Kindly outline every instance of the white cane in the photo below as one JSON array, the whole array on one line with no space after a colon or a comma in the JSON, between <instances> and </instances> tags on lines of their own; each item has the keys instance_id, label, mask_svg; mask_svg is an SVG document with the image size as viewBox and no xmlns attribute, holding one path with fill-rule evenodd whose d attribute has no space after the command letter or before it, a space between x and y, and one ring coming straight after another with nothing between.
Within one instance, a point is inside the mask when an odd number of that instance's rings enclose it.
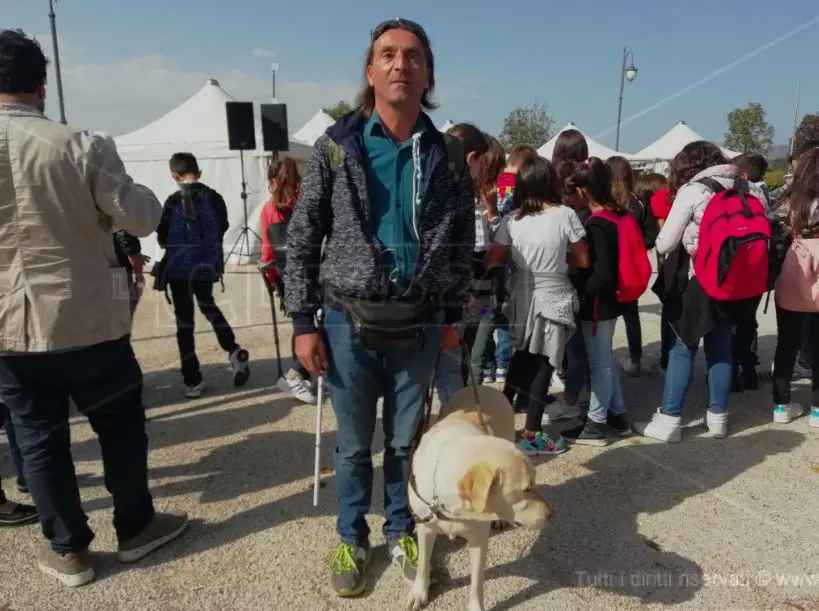
<instances>
[{"instance_id":1,"label":"white cane","mask_svg":"<svg viewBox=\"0 0 819 611\"><path fill-rule=\"evenodd\" d=\"M320 480L320 453L322 426L324 390L323 391L324 375L318 377L317 403L316 412L315 448L314 465L314 478L313 501L314 507L318 507Z\"/></svg>"},{"instance_id":2,"label":"white cane","mask_svg":"<svg viewBox=\"0 0 819 611\"><path fill-rule=\"evenodd\" d=\"M318 377L317 386L316 428L315 433L314 468L314 479L313 502L314 507L318 507L318 503L320 483L320 464L321 442L323 412L324 392L324 372L322 371ZM320 329L323 324L324 314L323 309L319 309L316 316Z\"/></svg>"}]
</instances>

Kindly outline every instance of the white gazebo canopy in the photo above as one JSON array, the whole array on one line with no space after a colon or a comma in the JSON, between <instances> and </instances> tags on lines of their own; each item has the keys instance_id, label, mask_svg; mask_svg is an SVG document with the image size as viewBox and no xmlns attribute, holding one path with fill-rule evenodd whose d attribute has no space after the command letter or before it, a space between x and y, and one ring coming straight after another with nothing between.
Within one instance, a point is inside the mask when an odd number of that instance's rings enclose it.
<instances>
[{"instance_id":1,"label":"white gazebo canopy","mask_svg":"<svg viewBox=\"0 0 819 611\"><path fill-rule=\"evenodd\" d=\"M309 121L296 132L292 136L293 140L306 144L312 147L318 138L324 134L328 128L334 124L335 120L323 109L320 109Z\"/></svg>"},{"instance_id":2,"label":"white gazebo canopy","mask_svg":"<svg viewBox=\"0 0 819 611\"><path fill-rule=\"evenodd\" d=\"M116 145L128 173L134 180L151 188L161 202L178 188L171 178L168 163L171 156L177 152L190 152L196 156L202 175L201 181L222 194L227 206L230 228L224 238L223 247L228 263L254 263L258 257L260 242L255 235L249 233L249 243L240 242L234 252L233 247L245 224L244 207L241 196L242 176L239 151L229 150L225 102L235 100L213 79L209 79L201 90L179 106L151 123L131 133L115 138ZM248 227L258 234L260 210L267 198L266 169L270 153L263 151L260 114L254 112L256 127L256 150L243 152L247 199ZM281 154L303 161L309 159L312 147L291 140L288 151ZM157 262L163 254L153 234L142 240L143 251Z\"/></svg>"},{"instance_id":3,"label":"white gazebo canopy","mask_svg":"<svg viewBox=\"0 0 819 611\"><path fill-rule=\"evenodd\" d=\"M676 125L657 140L640 151L634 154L634 158L647 161L670 161L689 143L706 139L702 137L687 125L684 121L680 121ZM736 152L720 147L724 155L729 159L740 154Z\"/></svg>"},{"instance_id":4,"label":"white gazebo canopy","mask_svg":"<svg viewBox=\"0 0 819 611\"><path fill-rule=\"evenodd\" d=\"M604 161L613 156L621 156L627 159L631 160L634 156L627 153L616 151L596 141L589 136L577 127L573 122L569 122L551 139L537 150L538 155L551 161L554 149L558 136L565 131L572 129L580 132L586 140L589 152L589 157L597 157Z\"/></svg>"}]
</instances>

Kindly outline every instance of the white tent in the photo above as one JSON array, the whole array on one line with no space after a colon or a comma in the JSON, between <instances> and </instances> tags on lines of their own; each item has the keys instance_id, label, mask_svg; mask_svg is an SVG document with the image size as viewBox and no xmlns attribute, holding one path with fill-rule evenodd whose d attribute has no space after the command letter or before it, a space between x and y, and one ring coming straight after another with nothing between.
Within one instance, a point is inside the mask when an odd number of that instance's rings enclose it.
<instances>
[{"instance_id":1,"label":"white tent","mask_svg":"<svg viewBox=\"0 0 819 611\"><path fill-rule=\"evenodd\" d=\"M669 131L657 140L640 151L634 154L634 158L641 160L652 161L670 161L688 144L696 141L705 140L685 123L684 121L680 121ZM721 149L724 155L729 159L740 154L721 147Z\"/></svg>"},{"instance_id":2,"label":"white tent","mask_svg":"<svg viewBox=\"0 0 819 611\"><path fill-rule=\"evenodd\" d=\"M558 136L565 131L572 129L579 131L585 137L589 151L589 157L597 157L604 161L612 156L618 155L632 160L632 155L622 152L618 152L594 140L576 126L573 122L570 122L560 130L555 136L537 150L537 153L542 157L551 160L554 149Z\"/></svg>"},{"instance_id":3,"label":"white tent","mask_svg":"<svg viewBox=\"0 0 819 611\"><path fill-rule=\"evenodd\" d=\"M203 88L180 106L146 126L131 133L114 139L127 171L134 180L151 188L161 201L178 188L170 177L168 162L172 154L179 152L190 152L196 156L202 175L202 182L219 192L227 204L230 227L225 236L223 247L229 263L254 263L258 257L260 241L254 234L248 234L249 242L236 242L245 223L242 197L242 176L239 151L229 151L225 103L235 99L221 88L216 80L209 79ZM267 197L266 169L270 155L263 150L260 116L255 112L257 150L243 152L247 199L248 227L258 234L260 211ZM142 240L143 252L158 261L163 254L153 234ZM282 153L301 160L309 159L311 147L291 141L288 152Z\"/></svg>"},{"instance_id":4,"label":"white tent","mask_svg":"<svg viewBox=\"0 0 819 611\"><path fill-rule=\"evenodd\" d=\"M325 133L327 129L336 122L324 109L320 109L311 119L292 136L293 140L313 146L316 140Z\"/></svg>"},{"instance_id":5,"label":"white tent","mask_svg":"<svg viewBox=\"0 0 819 611\"><path fill-rule=\"evenodd\" d=\"M451 128L456 124L454 122L450 120L446 120L444 124L439 128L439 131L444 132L448 131Z\"/></svg>"}]
</instances>

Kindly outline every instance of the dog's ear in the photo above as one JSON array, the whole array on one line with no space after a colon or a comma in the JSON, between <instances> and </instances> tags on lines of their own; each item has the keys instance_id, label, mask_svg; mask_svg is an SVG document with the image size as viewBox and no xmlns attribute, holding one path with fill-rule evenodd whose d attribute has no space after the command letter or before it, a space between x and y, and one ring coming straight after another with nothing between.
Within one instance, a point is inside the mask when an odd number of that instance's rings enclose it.
<instances>
[{"instance_id":1,"label":"dog's ear","mask_svg":"<svg viewBox=\"0 0 819 611\"><path fill-rule=\"evenodd\" d=\"M491 466L484 462L479 462L470 467L458 484L459 496L468 504L471 509L477 513L485 513L487 502L492 487L498 478L498 469Z\"/></svg>"}]
</instances>

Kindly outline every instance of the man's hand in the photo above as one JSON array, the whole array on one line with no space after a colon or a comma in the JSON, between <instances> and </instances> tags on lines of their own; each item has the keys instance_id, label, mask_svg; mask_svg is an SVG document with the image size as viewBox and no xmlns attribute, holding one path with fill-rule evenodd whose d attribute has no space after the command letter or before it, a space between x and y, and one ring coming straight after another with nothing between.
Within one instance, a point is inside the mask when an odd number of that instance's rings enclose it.
<instances>
[{"instance_id":1,"label":"man's hand","mask_svg":"<svg viewBox=\"0 0 819 611\"><path fill-rule=\"evenodd\" d=\"M457 349L460 344L460 333L456 326L446 325L442 328L441 350L446 351Z\"/></svg>"},{"instance_id":2,"label":"man's hand","mask_svg":"<svg viewBox=\"0 0 819 611\"><path fill-rule=\"evenodd\" d=\"M295 355L299 361L312 376L320 376L328 368L328 363L326 347L322 338L318 332L295 336Z\"/></svg>"},{"instance_id":3,"label":"man's hand","mask_svg":"<svg viewBox=\"0 0 819 611\"><path fill-rule=\"evenodd\" d=\"M147 255L141 254L140 256L144 265L151 262L151 257Z\"/></svg>"}]
</instances>

